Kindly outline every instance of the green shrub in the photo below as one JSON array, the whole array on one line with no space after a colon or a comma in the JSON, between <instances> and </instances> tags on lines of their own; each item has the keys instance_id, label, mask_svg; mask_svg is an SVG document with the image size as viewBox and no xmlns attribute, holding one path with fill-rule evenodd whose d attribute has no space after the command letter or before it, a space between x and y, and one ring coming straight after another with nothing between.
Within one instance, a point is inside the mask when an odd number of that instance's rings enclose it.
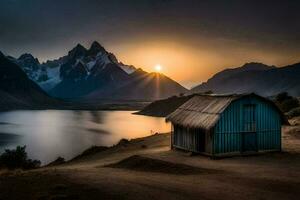
<instances>
[{"instance_id":1,"label":"green shrub","mask_svg":"<svg viewBox=\"0 0 300 200\"><path fill-rule=\"evenodd\" d=\"M297 99L295 98L291 98L293 99L288 99L284 101L281 103L281 107L284 112L287 112L293 109L294 108L295 108L299 107L299 103Z\"/></svg>"},{"instance_id":2,"label":"green shrub","mask_svg":"<svg viewBox=\"0 0 300 200\"><path fill-rule=\"evenodd\" d=\"M287 115L290 119L291 118L295 117L300 116L300 107L296 107L298 108L294 108L287 113Z\"/></svg>"},{"instance_id":3,"label":"green shrub","mask_svg":"<svg viewBox=\"0 0 300 200\"><path fill-rule=\"evenodd\" d=\"M284 101L292 98L293 97L289 96L287 92L283 92L278 94L277 93L276 100L278 103L282 103Z\"/></svg>"},{"instance_id":4,"label":"green shrub","mask_svg":"<svg viewBox=\"0 0 300 200\"><path fill-rule=\"evenodd\" d=\"M0 167L2 168L15 169L19 168L24 169L31 169L38 168L41 164L42 163L38 160L34 160L28 159L26 151L26 146L20 147L22 146L17 146L16 149L11 150L7 149L5 151L0 157Z\"/></svg>"},{"instance_id":5,"label":"green shrub","mask_svg":"<svg viewBox=\"0 0 300 200\"><path fill-rule=\"evenodd\" d=\"M293 109L294 108L295 108L299 107L299 103L298 99L291 96L289 96L287 92L282 92L284 93L280 93L276 96L275 101L276 99L276 103L280 108L283 112L287 112Z\"/></svg>"}]
</instances>

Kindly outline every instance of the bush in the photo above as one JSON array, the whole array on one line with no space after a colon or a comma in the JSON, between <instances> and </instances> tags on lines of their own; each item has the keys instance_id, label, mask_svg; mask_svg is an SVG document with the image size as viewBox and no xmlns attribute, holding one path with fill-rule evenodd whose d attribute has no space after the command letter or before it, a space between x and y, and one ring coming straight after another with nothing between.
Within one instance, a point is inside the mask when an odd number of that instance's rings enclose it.
<instances>
[{"instance_id":1,"label":"bush","mask_svg":"<svg viewBox=\"0 0 300 200\"><path fill-rule=\"evenodd\" d=\"M287 112L293 109L294 108L299 107L299 103L297 99L295 98L291 98L293 99L289 99L282 102L281 107L284 112Z\"/></svg>"},{"instance_id":2,"label":"bush","mask_svg":"<svg viewBox=\"0 0 300 200\"><path fill-rule=\"evenodd\" d=\"M280 107L283 112L287 112L293 109L294 108L295 108L299 107L299 103L298 99L291 96L289 96L287 92L285 92L278 94L276 97L276 102L279 107Z\"/></svg>"},{"instance_id":3,"label":"bush","mask_svg":"<svg viewBox=\"0 0 300 200\"><path fill-rule=\"evenodd\" d=\"M293 97L289 96L287 92L281 92L283 93L279 93L276 97L276 100L278 103L282 103L284 101L292 98Z\"/></svg>"},{"instance_id":4,"label":"bush","mask_svg":"<svg viewBox=\"0 0 300 200\"><path fill-rule=\"evenodd\" d=\"M296 107L298 108L295 108L289 111L287 114L288 117L291 118L295 117L300 116L300 107Z\"/></svg>"},{"instance_id":5,"label":"bush","mask_svg":"<svg viewBox=\"0 0 300 200\"><path fill-rule=\"evenodd\" d=\"M7 149L5 151L0 157L0 167L2 168L15 169L19 168L24 169L32 169L40 167L41 163L39 160L32 160L27 158L26 147L26 146L20 147L22 146L17 146L16 149L11 150Z\"/></svg>"}]
</instances>

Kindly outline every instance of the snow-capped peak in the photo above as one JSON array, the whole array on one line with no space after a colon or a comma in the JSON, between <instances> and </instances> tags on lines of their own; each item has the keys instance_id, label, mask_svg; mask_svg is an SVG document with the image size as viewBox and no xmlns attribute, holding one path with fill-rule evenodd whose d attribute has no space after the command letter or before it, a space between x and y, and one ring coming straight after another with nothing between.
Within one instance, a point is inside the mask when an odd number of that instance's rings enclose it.
<instances>
[{"instance_id":1,"label":"snow-capped peak","mask_svg":"<svg viewBox=\"0 0 300 200\"><path fill-rule=\"evenodd\" d=\"M38 59L33 57L31 54L25 53L26 54L22 54L17 60L21 62L32 63L30 64L38 65L40 64Z\"/></svg>"},{"instance_id":2,"label":"snow-capped peak","mask_svg":"<svg viewBox=\"0 0 300 200\"><path fill-rule=\"evenodd\" d=\"M121 62L117 64L119 65L119 67L124 70L127 74L131 74L136 71L136 68L132 65L126 65Z\"/></svg>"}]
</instances>

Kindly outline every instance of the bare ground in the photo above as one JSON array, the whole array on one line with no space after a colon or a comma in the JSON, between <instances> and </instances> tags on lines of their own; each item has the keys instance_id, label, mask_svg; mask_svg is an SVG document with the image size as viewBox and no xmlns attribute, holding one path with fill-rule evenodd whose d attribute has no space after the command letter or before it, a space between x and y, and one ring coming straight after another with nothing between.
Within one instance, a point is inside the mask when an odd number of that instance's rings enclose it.
<instances>
[{"instance_id":1,"label":"bare ground","mask_svg":"<svg viewBox=\"0 0 300 200\"><path fill-rule=\"evenodd\" d=\"M224 200L229 199L273 199L300 199L300 119L293 119L292 126L283 126L283 152L277 153L269 153L256 156L236 157L215 160L199 155L193 155L180 151L171 151L169 147L170 134L158 134L144 138L134 139L127 143L123 143L107 149L103 149L78 157L72 161L62 165L47 167L30 171L0 171L0 200L19 199L140 199L220 199Z\"/></svg>"}]
</instances>

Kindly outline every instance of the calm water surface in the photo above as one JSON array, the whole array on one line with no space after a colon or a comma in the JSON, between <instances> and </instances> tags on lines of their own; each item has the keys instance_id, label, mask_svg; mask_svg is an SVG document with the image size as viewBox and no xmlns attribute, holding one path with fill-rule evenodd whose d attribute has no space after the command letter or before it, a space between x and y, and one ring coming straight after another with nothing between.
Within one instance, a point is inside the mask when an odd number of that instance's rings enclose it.
<instances>
[{"instance_id":1,"label":"calm water surface","mask_svg":"<svg viewBox=\"0 0 300 200\"><path fill-rule=\"evenodd\" d=\"M0 152L7 148L13 148L19 145L25 145L30 158L41 160L43 164L54 160L59 156L69 159L77 155L86 149L93 145L109 146L115 144L122 138L130 139L140 137L147 136L156 132L166 132L170 131L170 124L165 123L164 118L150 117L130 114L134 111L75 111L48 110L44 111L18 111L4 112L0 113Z\"/></svg>"}]
</instances>

